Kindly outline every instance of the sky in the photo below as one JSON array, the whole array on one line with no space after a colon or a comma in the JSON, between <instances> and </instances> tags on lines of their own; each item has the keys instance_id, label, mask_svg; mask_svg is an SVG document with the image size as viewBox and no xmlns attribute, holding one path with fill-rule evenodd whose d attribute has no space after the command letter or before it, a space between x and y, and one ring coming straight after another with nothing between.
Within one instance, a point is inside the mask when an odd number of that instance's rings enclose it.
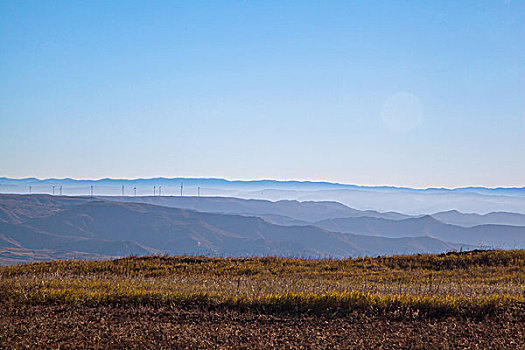
<instances>
[{"instance_id":1,"label":"sky","mask_svg":"<svg viewBox=\"0 0 525 350\"><path fill-rule=\"evenodd\" d=\"M525 1L122 1L0 1L0 177L69 177L83 179L157 177L216 177L234 179L320 180L365 185L387 185L417 187L525 186Z\"/></svg>"}]
</instances>

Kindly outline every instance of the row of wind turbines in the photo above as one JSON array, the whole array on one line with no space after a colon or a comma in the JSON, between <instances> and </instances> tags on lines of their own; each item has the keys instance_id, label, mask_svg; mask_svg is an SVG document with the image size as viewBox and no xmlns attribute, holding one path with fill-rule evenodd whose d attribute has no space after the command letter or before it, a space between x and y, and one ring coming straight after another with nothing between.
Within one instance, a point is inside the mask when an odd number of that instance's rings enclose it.
<instances>
[{"instance_id":1,"label":"row of wind turbines","mask_svg":"<svg viewBox=\"0 0 525 350\"><path fill-rule=\"evenodd\" d=\"M54 185L52 185L52 192L51 190L52 195L56 195L57 193L57 187L58 189L58 195L62 197L62 185L58 186ZM153 186L153 196L162 196L162 186ZM121 187L121 196L125 197L125 187L123 184ZM180 189L180 196L183 197L184 186L181 182ZM90 187L90 196L93 197L94 195L94 187L92 184ZM199 198L201 194L201 190L200 185L197 189L197 195ZM136 197L137 195L137 186L133 187L134 196ZM29 194L32 194L32 186L29 186Z\"/></svg>"}]
</instances>

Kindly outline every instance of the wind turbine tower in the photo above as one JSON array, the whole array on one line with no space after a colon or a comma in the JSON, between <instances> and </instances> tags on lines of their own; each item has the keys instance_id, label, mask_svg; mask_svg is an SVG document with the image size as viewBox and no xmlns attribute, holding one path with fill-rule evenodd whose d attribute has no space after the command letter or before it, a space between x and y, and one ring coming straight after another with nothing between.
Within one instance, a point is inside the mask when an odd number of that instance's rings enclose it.
<instances>
[{"instance_id":1,"label":"wind turbine tower","mask_svg":"<svg viewBox=\"0 0 525 350\"><path fill-rule=\"evenodd\" d=\"M181 198L183 195L183 183L181 183Z\"/></svg>"},{"instance_id":2,"label":"wind turbine tower","mask_svg":"<svg viewBox=\"0 0 525 350\"><path fill-rule=\"evenodd\" d=\"M138 196L137 195L137 189L138 188L134 187L134 197Z\"/></svg>"},{"instance_id":3,"label":"wind turbine tower","mask_svg":"<svg viewBox=\"0 0 525 350\"><path fill-rule=\"evenodd\" d=\"M161 195L161 186L159 186L158 192L159 198Z\"/></svg>"},{"instance_id":4,"label":"wind turbine tower","mask_svg":"<svg viewBox=\"0 0 525 350\"><path fill-rule=\"evenodd\" d=\"M124 191L125 193L124 189L124 185L123 184L121 188L122 196L123 198L124 196Z\"/></svg>"},{"instance_id":5,"label":"wind turbine tower","mask_svg":"<svg viewBox=\"0 0 525 350\"><path fill-rule=\"evenodd\" d=\"M52 188L52 195L55 195L55 185L53 185Z\"/></svg>"},{"instance_id":6,"label":"wind turbine tower","mask_svg":"<svg viewBox=\"0 0 525 350\"><path fill-rule=\"evenodd\" d=\"M153 196L157 195L156 194L156 186L153 186Z\"/></svg>"},{"instance_id":7,"label":"wind turbine tower","mask_svg":"<svg viewBox=\"0 0 525 350\"><path fill-rule=\"evenodd\" d=\"M92 184L90 187L90 195L92 199L93 197L94 191L93 186Z\"/></svg>"},{"instance_id":8,"label":"wind turbine tower","mask_svg":"<svg viewBox=\"0 0 525 350\"><path fill-rule=\"evenodd\" d=\"M29 194L33 193L32 192L32 186L29 186Z\"/></svg>"},{"instance_id":9,"label":"wind turbine tower","mask_svg":"<svg viewBox=\"0 0 525 350\"><path fill-rule=\"evenodd\" d=\"M59 190L59 195L62 196L62 185L60 185Z\"/></svg>"}]
</instances>

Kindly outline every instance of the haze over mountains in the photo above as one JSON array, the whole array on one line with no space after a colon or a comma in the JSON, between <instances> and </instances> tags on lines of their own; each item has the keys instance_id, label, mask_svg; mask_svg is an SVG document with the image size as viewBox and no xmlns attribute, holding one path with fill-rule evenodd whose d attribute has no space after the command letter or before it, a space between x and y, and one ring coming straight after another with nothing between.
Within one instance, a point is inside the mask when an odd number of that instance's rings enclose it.
<instances>
[{"instance_id":1,"label":"haze over mountains","mask_svg":"<svg viewBox=\"0 0 525 350\"><path fill-rule=\"evenodd\" d=\"M442 211L457 210L461 212L482 214L497 212L525 213L525 188L497 188L469 187L453 189L434 188L418 189L383 186L373 187L324 182L277 181L271 180L249 181L230 181L223 179L178 178L123 179L78 180L71 179L13 179L0 177L0 192L27 194L31 185L32 193L42 193L51 194L53 186L57 195L61 186L65 195L90 195L90 186L93 186L95 195L122 195L122 185L127 196L133 196L135 187L138 196L153 195L154 185L157 193L160 185L163 195L179 195L182 183L184 196L197 196L200 192L200 196L217 196L250 199L316 201L335 201L359 210L375 210L383 212L393 211L412 215L431 214Z\"/></svg>"},{"instance_id":2,"label":"haze over mountains","mask_svg":"<svg viewBox=\"0 0 525 350\"><path fill-rule=\"evenodd\" d=\"M437 253L453 250L486 247L525 248L525 226L498 225L479 223L494 220L504 221L508 217L510 223L519 223L525 215L500 213L473 216L459 213L437 213L438 217L477 225L470 227L449 224L430 216L410 216L394 212L360 211L336 202L315 202L251 200L219 197L174 197L170 196L140 197L73 197L42 195L16 195L2 194L0 198L0 263L5 264L38 260L69 258L87 259L150 254L194 254L234 256L263 255L322 257L342 258L346 257L417 253Z\"/></svg>"},{"instance_id":3,"label":"haze over mountains","mask_svg":"<svg viewBox=\"0 0 525 350\"><path fill-rule=\"evenodd\" d=\"M274 202L266 200L256 200L225 197L188 197L166 196L125 197L119 196L109 196L107 197L98 197L108 200L153 204L163 206L188 209L206 212L210 212L230 214L247 214L276 220L283 219L296 220L297 223L312 223L320 220L344 217L358 217L362 216L379 217L397 220L398 219L409 218L410 216L394 212L382 213L371 210L363 211L350 208L340 203L332 201L307 201L301 202L294 200L283 200Z\"/></svg>"},{"instance_id":4,"label":"haze over mountains","mask_svg":"<svg viewBox=\"0 0 525 350\"><path fill-rule=\"evenodd\" d=\"M431 216L427 215L413 217L395 212L362 211L350 208L336 202L314 202L310 201L302 202L286 200L274 202L263 200L246 200L233 198L211 197L160 197L106 197L110 200L147 203L172 207L190 209L206 212L216 212L259 216L267 221L283 225L314 225L331 231L393 238L406 237L429 236L450 242L482 246L495 246L505 248L512 248L520 246L525 238L524 232L522 228L513 227L525 222L525 215L512 213L492 213L484 215L466 214L458 212L440 212ZM462 225L452 225L450 221L460 222Z\"/></svg>"},{"instance_id":5,"label":"haze over mountains","mask_svg":"<svg viewBox=\"0 0 525 350\"><path fill-rule=\"evenodd\" d=\"M340 203L331 201L307 201L301 202L294 200L284 200L273 202L268 200L231 198L225 197L194 197L160 196L127 197L117 196L107 196L98 198L106 200L143 203L208 212L246 215L253 215L278 224L287 225L321 224L320 221L328 219L355 218L363 217L393 220L399 220L424 217L429 215L409 215L396 212L381 212L373 210L359 210L348 207ZM525 226L525 214L502 212L495 212L482 215L478 214L468 214L454 210L443 212L434 213L430 215L443 223L466 227L471 227L479 225L494 224L517 226Z\"/></svg>"},{"instance_id":6,"label":"haze over mountains","mask_svg":"<svg viewBox=\"0 0 525 350\"><path fill-rule=\"evenodd\" d=\"M525 226L525 214L502 212L493 212L482 215L473 213L468 214L462 213L456 210L451 210L449 211L432 214L433 217L443 222L466 227L470 227L478 225L487 224L516 225L514 226Z\"/></svg>"}]
</instances>

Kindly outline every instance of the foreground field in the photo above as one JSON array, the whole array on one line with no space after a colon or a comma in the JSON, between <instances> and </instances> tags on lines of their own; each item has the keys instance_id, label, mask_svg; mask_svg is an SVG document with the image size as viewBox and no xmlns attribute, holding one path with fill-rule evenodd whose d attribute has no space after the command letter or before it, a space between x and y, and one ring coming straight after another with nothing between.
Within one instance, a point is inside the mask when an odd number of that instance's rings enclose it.
<instances>
[{"instance_id":1,"label":"foreground field","mask_svg":"<svg viewBox=\"0 0 525 350\"><path fill-rule=\"evenodd\" d=\"M525 331L524 320L507 315L494 316L477 319L451 317L431 318L393 319L389 317L354 315L332 318L327 316L268 314L230 310L207 310L200 308L183 308L146 306L126 307L106 306L92 307L77 305L25 305L21 307L4 307L0 312L0 348L69 349L87 348L102 349L301 349L507 349L525 349Z\"/></svg>"},{"instance_id":2,"label":"foreground field","mask_svg":"<svg viewBox=\"0 0 525 350\"><path fill-rule=\"evenodd\" d=\"M223 348L346 348L350 347L361 348L523 348L525 332L525 250L511 251L491 251L430 255L338 260L322 260L267 258L228 259L197 257L164 257L128 258L111 261L58 261L0 268L0 344L2 348L40 347L205 348L218 344Z\"/></svg>"}]
</instances>

